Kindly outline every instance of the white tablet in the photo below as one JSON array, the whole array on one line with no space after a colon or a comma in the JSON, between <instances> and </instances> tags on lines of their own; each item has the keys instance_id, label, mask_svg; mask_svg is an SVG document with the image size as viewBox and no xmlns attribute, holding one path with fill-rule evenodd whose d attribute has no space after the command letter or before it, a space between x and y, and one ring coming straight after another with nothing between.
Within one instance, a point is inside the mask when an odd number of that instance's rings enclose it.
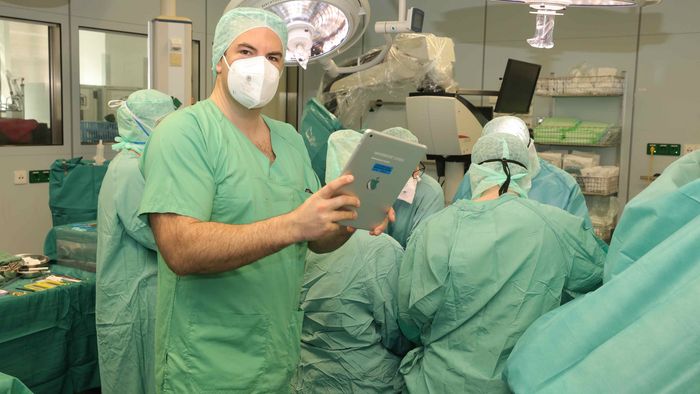
<instances>
[{"instance_id":1,"label":"white tablet","mask_svg":"<svg viewBox=\"0 0 700 394\"><path fill-rule=\"evenodd\" d=\"M426 146L409 142L375 131L368 131L363 136L360 143L355 150L343 170L343 174L353 174L354 182L341 189L340 193L358 197L360 201L360 207L357 211L358 215L357 219L350 221L342 221L340 224L360 229L371 230L382 223L391 207L425 155L427 150ZM355 210L354 206L347 209Z\"/></svg>"}]
</instances>

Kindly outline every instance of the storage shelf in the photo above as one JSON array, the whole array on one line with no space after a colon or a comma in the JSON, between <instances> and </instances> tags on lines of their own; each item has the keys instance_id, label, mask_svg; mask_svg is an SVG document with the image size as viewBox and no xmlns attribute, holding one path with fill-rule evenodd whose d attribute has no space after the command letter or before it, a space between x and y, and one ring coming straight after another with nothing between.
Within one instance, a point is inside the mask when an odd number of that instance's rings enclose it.
<instances>
[{"instance_id":1,"label":"storage shelf","mask_svg":"<svg viewBox=\"0 0 700 394\"><path fill-rule=\"evenodd\" d=\"M595 94L591 93L581 94L556 94L536 93L536 96L543 97L569 98L592 97L598 98L603 97L621 97L624 95L621 93L617 93L609 94L605 93Z\"/></svg>"},{"instance_id":2,"label":"storage shelf","mask_svg":"<svg viewBox=\"0 0 700 394\"><path fill-rule=\"evenodd\" d=\"M615 147L619 146L619 142L612 143L608 144L587 144L565 143L542 142L541 142L535 141L535 144L540 145L560 146L583 147Z\"/></svg>"},{"instance_id":3,"label":"storage shelf","mask_svg":"<svg viewBox=\"0 0 700 394\"><path fill-rule=\"evenodd\" d=\"M536 92L537 96L554 97L612 97L623 96L624 92L624 76L608 75L606 76L573 76L541 78L537 83Z\"/></svg>"}]
</instances>

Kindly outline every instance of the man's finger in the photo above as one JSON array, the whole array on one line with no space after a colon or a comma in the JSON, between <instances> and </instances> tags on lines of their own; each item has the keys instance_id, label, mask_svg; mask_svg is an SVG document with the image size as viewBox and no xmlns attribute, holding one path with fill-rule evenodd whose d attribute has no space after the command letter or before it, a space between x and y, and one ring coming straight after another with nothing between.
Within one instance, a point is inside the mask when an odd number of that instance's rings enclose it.
<instances>
[{"instance_id":1,"label":"man's finger","mask_svg":"<svg viewBox=\"0 0 700 394\"><path fill-rule=\"evenodd\" d=\"M322 198L328 199L334 197L341 188L353 182L354 178L352 175L344 175L326 184L322 189L317 192Z\"/></svg>"},{"instance_id":2,"label":"man's finger","mask_svg":"<svg viewBox=\"0 0 700 394\"><path fill-rule=\"evenodd\" d=\"M360 208L360 200L356 197L344 195L340 195L342 196L338 196L331 198L328 202L328 207L333 210L337 210L343 207L351 207Z\"/></svg>"},{"instance_id":3,"label":"man's finger","mask_svg":"<svg viewBox=\"0 0 700 394\"><path fill-rule=\"evenodd\" d=\"M337 223L341 221L353 220L357 218L357 213L354 211L335 211L330 214L330 219L333 223Z\"/></svg>"}]
</instances>

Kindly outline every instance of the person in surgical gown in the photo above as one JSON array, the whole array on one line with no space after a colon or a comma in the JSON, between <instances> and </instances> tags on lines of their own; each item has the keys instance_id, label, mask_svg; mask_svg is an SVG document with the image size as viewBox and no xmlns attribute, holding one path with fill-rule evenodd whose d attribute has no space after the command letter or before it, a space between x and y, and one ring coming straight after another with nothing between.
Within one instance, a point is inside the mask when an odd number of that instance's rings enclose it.
<instances>
[{"instance_id":1,"label":"person in surgical gown","mask_svg":"<svg viewBox=\"0 0 700 394\"><path fill-rule=\"evenodd\" d=\"M413 175L409 180L396 201L393 205L397 221L389 224L388 233L405 248L411 234L418 224L431 215L445 208L444 193L439 183L434 179L419 169ZM387 134L414 143L419 143L418 139L408 130L399 126L382 131Z\"/></svg>"},{"instance_id":2,"label":"person in surgical gown","mask_svg":"<svg viewBox=\"0 0 700 394\"><path fill-rule=\"evenodd\" d=\"M587 224L591 224L589 213L584 196L576 180L565 171L538 157L534 141L530 138L527 126L520 118L513 116L501 116L489 121L484 127L481 135L487 135L491 133L507 133L517 136L528 145L528 159L531 182L531 187L528 193L528 198L542 203L560 208L576 216L583 218ZM468 174L467 173L458 188L453 201L461 199L472 199L471 185Z\"/></svg>"},{"instance_id":3,"label":"person in surgical gown","mask_svg":"<svg viewBox=\"0 0 700 394\"><path fill-rule=\"evenodd\" d=\"M664 170L661 176L627 204L613 237L605 264L604 286L595 291L543 316L526 331L508 359L504 373L510 388L517 393L696 393L700 387L700 315L696 312L700 290L700 152L694 152L680 158ZM564 341L552 341L560 337Z\"/></svg>"},{"instance_id":4,"label":"person in surgical gown","mask_svg":"<svg viewBox=\"0 0 700 394\"><path fill-rule=\"evenodd\" d=\"M98 236L96 284L96 305L95 309L101 386L102 393L151 393L155 391L154 368L154 350L157 258L155 241L147 222L136 216L144 189L144 180L138 168L138 160L142 153L144 145L159 120L175 110L172 97L154 90L141 90L131 94L126 101L111 102L119 107L116 111L119 135L113 149L119 152L109 166L100 190L98 206Z\"/></svg>"},{"instance_id":5,"label":"person in surgical gown","mask_svg":"<svg viewBox=\"0 0 700 394\"><path fill-rule=\"evenodd\" d=\"M301 296L301 308L304 312L301 349L301 360L294 385L297 392L312 393L393 393L401 391L402 379L397 373L401 358L408 349L408 341L402 336L397 323L397 293L398 271L403 252L401 247L390 235L383 234L377 237L371 237L367 231L357 230L347 243L332 253L322 254L308 252ZM353 130L341 130L332 134L329 139L326 180L336 179L361 138L361 134Z\"/></svg>"},{"instance_id":6,"label":"person in surgical gown","mask_svg":"<svg viewBox=\"0 0 700 394\"><path fill-rule=\"evenodd\" d=\"M558 306L564 289L581 292L591 291L600 283L606 248L593 234L591 227L580 218L557 208L526 199L529 182L527 146L518 138L510 134L494 133L480 138L474 146L470 176L473 200L460 199L419 226L410 240L400 269L399 286L399 325L407 338L420 346L407 353L399 368L409 393L492 393L507 392L507 387L500 377L505 361L521 334L535 319Z\"/></svg>"}]
</instances>

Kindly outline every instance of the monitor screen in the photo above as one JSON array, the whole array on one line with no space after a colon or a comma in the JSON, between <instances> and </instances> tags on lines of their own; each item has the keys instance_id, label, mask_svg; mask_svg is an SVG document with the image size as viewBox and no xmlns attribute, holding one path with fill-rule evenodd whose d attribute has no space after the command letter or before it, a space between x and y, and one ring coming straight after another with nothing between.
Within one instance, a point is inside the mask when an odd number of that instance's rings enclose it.
<instances>
[{"instance_id":1,"label":"monitor screen","mask_svg":"<svg viewBox=\"0 0 700 394\"><path fill-rule=\"evenodd\" d=\"M505 71L494 112L501 113L528 113L535 90L541 67L541 65L529 63L512 59L509 58Z\"/></svg>"}]
</instances>

